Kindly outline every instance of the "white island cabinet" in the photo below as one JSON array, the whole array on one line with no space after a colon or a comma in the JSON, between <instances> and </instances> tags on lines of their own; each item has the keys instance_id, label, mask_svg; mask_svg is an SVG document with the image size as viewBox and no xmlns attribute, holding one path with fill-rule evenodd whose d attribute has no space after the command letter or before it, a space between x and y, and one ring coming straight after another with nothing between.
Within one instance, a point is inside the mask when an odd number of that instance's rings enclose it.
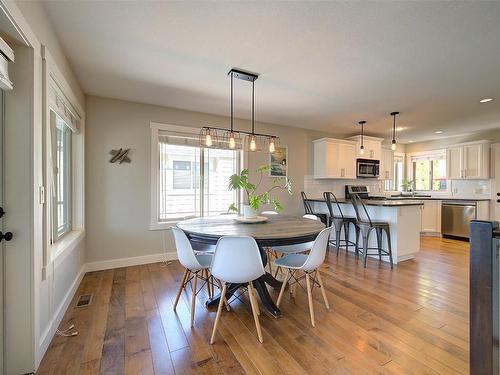
<instances>
[{"instance_id":1,"label":"white island cabinet","mask_svg":"<svg viewBox=\"0 0 500 375\"><path fill-rule=\"evenodd\" d=\"M387 221L390 225L393 260L394 264L408 260L413 259L420 249L420 236L422 217L422 201L405 200L397 201L383 201L371 200L366 202L366 206L371 219L377 221ZM322 198L310 199L313 204L314 211L320 213L328 213L326 204ZM345 216L355 217L355 211L350 201L340 200L341 208ZM371 231L369 243L369 247L376 248L377 244L375 231ZM355 231L351 225L350 236L350 240L355 241ZM383 237L383 248L387 250L387 242L385 234ZM389 257L383 256L382 261L389 262ZM355 247L351 246L349 250L353 251ZM378 260L378 256L372 256ZM372 250L368 252L376 252Z\"/></svg>"}]
</instances>

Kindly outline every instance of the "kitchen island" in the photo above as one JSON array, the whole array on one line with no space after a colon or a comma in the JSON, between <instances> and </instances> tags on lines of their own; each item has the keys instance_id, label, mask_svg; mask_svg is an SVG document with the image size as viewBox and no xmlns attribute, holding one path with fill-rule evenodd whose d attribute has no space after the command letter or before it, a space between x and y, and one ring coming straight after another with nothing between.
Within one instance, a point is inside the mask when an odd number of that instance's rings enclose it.
<instances>
[{"instance_id":1,"label":"kitchen island","mask_svg":"<svg viewBox=\"0 0 500 375\"><path fill-rule=\"evenodd\" d=\"M394 264L414 258L415 254L420 251L420 239L421 219L423 203L421 200L411 200L407 199L397 200L371 200L364 200L370 218L375 221L385 221L390 224L392 251ZM314 212L328 214L328 210L324 198L311 198L306 200L311 203ZM342 199L338 199L340 205L344 216L348 216L355 217L355 210L350 200ZM376 235L373 230L369 240L369 247L377 247ZM355 232L353 226L350 227L350 240L355 241ZM383 243L383 248L387 248L387 241L384 234ZM389 262L388 257L382 257L382 260ZM352 245L348 250L355 251ZM334 206L334 212L337 213L337 208ZM377 259L378 256L371 256Z\"/></svg>"}]
</instances>

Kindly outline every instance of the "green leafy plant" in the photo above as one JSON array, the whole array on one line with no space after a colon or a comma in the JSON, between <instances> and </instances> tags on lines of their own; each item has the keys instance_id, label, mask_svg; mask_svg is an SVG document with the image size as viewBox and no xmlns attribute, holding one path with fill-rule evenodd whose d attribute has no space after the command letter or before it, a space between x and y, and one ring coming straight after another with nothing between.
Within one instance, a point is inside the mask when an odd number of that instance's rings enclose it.
<instances>
[{"instance_id":1,"label":"green leafy plant","mask_svg":"<svg viewBox=\"0 0 500 375\"><path fill-rule=\"evenodd\" d=\"M413 188L415 180L409 180L403 179L401 183L401 185L402 189L406 192L411 191L412 187Z\"/></svg>"},{"instance_id":2,"label":"green leafy plant","mask_svg":"<svg viewBox=\"0 0 500 375\"><path fill-rule=\"evenodd\" d=\"M283 184L283 179L278 178L274 179L270 188L260 193L257 192L263 180L264 173L268 172L270 169L270 165L264 165L259 167L256 171L259 175L259 181L255 184L249 181L249 169L244 169L238 174L234 174L230 176L228 186L229 190L243 190L246 195L246 200L249 206L256 210L258 210L261 204L273 204L274 208L277 212L281 212L283 209L281 202L275 197L270 196L272 192L277 189L286 191L290 196L292 193L292 187L289 179L285 178ZM237 212L239 211L234 203L228 207L228 212Z\"/></svg>"}]
</instances>

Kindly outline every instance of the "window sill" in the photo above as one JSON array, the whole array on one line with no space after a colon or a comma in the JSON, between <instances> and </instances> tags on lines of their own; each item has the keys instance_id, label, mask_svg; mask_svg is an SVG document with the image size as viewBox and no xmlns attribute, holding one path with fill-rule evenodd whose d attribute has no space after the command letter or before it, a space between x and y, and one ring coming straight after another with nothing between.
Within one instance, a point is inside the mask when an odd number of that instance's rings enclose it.
<instances>
[{"instance_id":1,"label":"window sill","mask_svg":"<svg viewBox=\"0 0 500 375\"><path fill-rule=\"evenodd\" d=\"M63 236L63 237L50 247L51 260L54 261L65 253L74 248L81 240L85 236L85 232L82 228L81 230L74 230L70 232Z\"/></svg>"},{"instance_id":2,"label":"window sill","mask_svg":"<svg viewBox=\"0 0 500 375\"><path fill-rule=\"evenodd\" d=\"M171 229L169 228L176 225L176 224L185 219L173 219L170 221L159 223L151 223L149 226L149 230L151 231L162 230L166 230Z\"/></svg>"}]
</instances>

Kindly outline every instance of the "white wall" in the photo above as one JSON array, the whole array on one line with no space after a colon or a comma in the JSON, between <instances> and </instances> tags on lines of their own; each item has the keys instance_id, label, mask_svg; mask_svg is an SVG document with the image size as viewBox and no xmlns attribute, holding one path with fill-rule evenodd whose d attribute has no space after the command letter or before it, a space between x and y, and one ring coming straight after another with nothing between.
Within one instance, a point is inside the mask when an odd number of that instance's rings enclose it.
<instances>
[{"instance_id":1,"label":"white wall","mask_svg":"<svg viewBox=\"0 0 500 375\"><path fill-rule=\"evenodd\" d=\"M199 127L206 125L226 127L228 123L228 118L200 113L91 96L86 99L87 122L86 127L86 202L87 262L100 262L113 259L134 257L175 251L170 233L149 230L150 200L150 122ZM292 180L294 193L292 197L280 194L286 213L298 214L303 212L300 193L303 188L304 175L312 172L312 140L326 135L302 129L266 124L257 124L257 131L276 134L281 137L281 145L288 145L289 176ZM131 147L131 164L109 164L109 150L121 147ZM248 168L253 169L260 165L268 163L268 152L251 154ZM238 129L250 126L247 121L237 120L235 125ZM99 268L99 264L93 264L92 268Z\"/></svg>"}]
</instances>

